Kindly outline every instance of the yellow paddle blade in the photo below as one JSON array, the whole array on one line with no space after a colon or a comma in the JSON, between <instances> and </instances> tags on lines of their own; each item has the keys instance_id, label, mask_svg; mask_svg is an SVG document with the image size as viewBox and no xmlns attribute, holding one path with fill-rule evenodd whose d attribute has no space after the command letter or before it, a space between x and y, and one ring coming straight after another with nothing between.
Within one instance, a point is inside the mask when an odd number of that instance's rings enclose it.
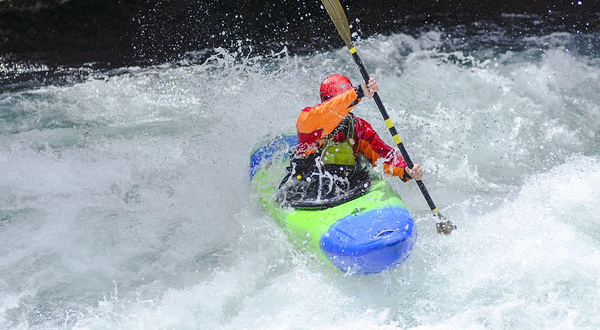
<instances>
[{"instance_id":1,"label":"yellow paddle blade","mask_svg":"<svg viewBox=\"0 0 600 330\"><path fill-rule=\"evenodd\" d=\"M349 25L344 11L339 1L340 0L321 0L325 8L332 20L337 30L349 49L353 48L350 31Z\"/></svg>"}]
</instances>

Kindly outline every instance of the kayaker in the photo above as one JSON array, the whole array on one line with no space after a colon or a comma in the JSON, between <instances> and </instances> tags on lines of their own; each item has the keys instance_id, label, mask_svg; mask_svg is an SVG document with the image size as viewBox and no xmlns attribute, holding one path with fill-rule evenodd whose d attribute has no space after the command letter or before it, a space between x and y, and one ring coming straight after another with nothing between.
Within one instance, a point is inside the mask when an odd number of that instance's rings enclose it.
<instances>
[{"instance_id":1,"label":"kayaker","mask_svg":"<svg viewBox=\"0 0 600 330\"><path fill-rule=\"evenodd\" d=\"M420 164L415 164L412 170L408 168L407 164L398 151L384 143L367 121L351 113L363 97L371 98L380 90L376 80L372 77L368 84L362 83L355 88L349 79L343 75L335 74L325 78L320 87L321 104L303 109L298 118L296 126L299 144L291 158L291 163L287 175L280 186L278 198L280 202L295 206L319 206L326 207L338 204L363 194L370 185L370 176L364 164L363 157L374 166L383 165L383 171L406 181L413 178L421 181L423 174Z\"/></svg>"}]
</instances>

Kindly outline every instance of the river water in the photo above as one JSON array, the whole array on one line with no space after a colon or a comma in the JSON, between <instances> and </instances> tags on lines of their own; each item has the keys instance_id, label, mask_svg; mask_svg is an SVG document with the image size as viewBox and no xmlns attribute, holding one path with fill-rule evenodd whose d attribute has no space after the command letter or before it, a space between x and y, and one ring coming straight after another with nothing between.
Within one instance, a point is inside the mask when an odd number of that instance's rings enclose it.
<instances>
[{"instance_id":1,"label":"river water","mask_svg":"<svg viewBox=\"0 0 600 330\"><path fill-rule=\"evenodd\" d=\"M217 49L189 55L189 60L144 68L132 67L108 70L77 69L52 71L43 84L12 78L46 70L39 67L1 67L12 80L0 94L0 329L596 329L600 328L600 66L598 35L561 33L505 40L473 40L429 30L416 38L401 33L362 40L357 46L370 72L379 79L382 98L413 160L424 165L426 185L442 213L459 226L449 237L440 236L417 185L387 178L415 216L419 237L411 258L395 269L369 276L352 276L327 268L312 256L295 251L280 228L259 207L248 183L249 153L262 137L293 131L298 111L317 102L319 82L330 73L343 73L358 82L359 74L345 49L300 56L281 52L258 56L242 43L238 51ZM373 101L365 100L355 112L368 120L387 143L392 143Z\"/></svg>"}]
</instances>

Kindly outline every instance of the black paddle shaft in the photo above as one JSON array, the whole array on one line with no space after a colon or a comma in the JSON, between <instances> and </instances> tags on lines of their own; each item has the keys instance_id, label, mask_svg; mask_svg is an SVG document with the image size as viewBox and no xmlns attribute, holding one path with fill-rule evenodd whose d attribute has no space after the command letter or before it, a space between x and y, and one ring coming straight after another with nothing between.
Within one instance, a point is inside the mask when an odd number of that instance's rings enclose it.
<instances>
[{"instance_id":1,"label":"black paddle shaft","mask_svg":"<svg viewBox=\"0 0 600 330\"><path fill-rule=\"evenodd\" d=\"M364 65L357 52L355 50L352 54L354 60L358 66L360 70L362 76L366 83L368 84L370 77ZM415 180L419 187L431 210L436 210L436 206L426 188L422 180ZM377 92L373 97L383 118L387 122L385 123L389 122L389 116ZM397 145L403 157L406 162L409 169L412 169L414 165L404 146L401 140ZM388 125L389 132L394 136L398 135L396 128L392 125Z\"/></svg>"}]
</instances>

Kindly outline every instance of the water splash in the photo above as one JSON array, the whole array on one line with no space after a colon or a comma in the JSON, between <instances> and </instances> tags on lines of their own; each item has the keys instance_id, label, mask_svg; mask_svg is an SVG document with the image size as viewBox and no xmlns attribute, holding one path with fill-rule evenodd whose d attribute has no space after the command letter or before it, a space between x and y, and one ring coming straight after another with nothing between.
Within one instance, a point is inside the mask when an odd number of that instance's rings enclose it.
<instances>
[{"instance_id":1,"label":"water splash","mask_svg":"<svg viewBox=\"0 0 600 330\"><path fill-rule=\"evenodd\" d=\"M439 238L417 187L389 179L415 215L421 235L411 259L398 268L382 274L359 278L329 271L311 257L292 250L280 229L258 209L247 183L248 152L263 135L293 131L298 110L318 102L317 89L322 78L337 71L357 80L359 76L344 49L307 56L292 56L283 51L267 56L254 55L245 47L236 52L217 49L210 56L148 68L124 68L112 73L97 73L77 82L9 91L0 94L0 294L0 327L5 328L263 328L458 328L533 329L598 327L600 284L596 279L599 251L600 149L597 84L600 67L597 58L565 51L570 37L562 35L528 39L530 43L547 44L542 50L520 51L490 49L475 53L442 50L446 41L435 31L416 38L404 35L381 36L359 41L363 59L380 81L381 95L413 159L425 166L427 186L438 204L460 227L449 237ZM385 141L391 142L374 104L365 100L355 112L370 121Z\"/></svg>"}]
</instances>

